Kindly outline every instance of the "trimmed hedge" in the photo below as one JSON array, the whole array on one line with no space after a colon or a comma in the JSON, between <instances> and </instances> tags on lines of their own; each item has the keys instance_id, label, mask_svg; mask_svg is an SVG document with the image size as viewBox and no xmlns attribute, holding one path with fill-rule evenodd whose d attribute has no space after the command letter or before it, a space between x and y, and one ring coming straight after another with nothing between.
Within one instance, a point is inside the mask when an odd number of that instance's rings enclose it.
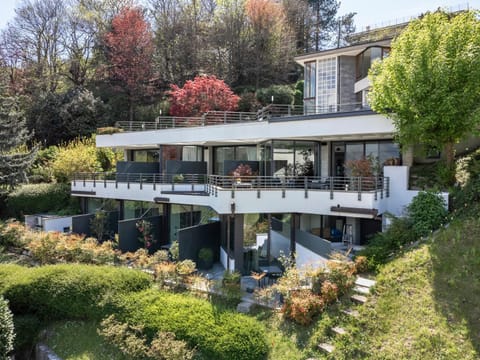
<instances>
[{"instance_id":1,"label":"trimmed hedge","mask_svg":"<svg viewBox=\"0 0 480 360\"><path fill-rule=\"evenodd\" d=\"M11 312L8 306L8 302L4 300L2 296L0 296L0 360L9 359L8 355L13 349L14 340L15 336L14 330L13 317Z\"/></svg>"},{"instance_id":2,"label":"trimmed hedge","mask_svg":"<svg viewBox=\"0 0 480 360\"><path fill-rule=\"evenodd\" d=\"M151 276L142 272L126 268L117 268L108 266L68 265L53 265L34 268L28 268L12 265L0 265L0 291L10 302L11 311L15 314L33 314L42 319L100 319L107 311L106 307L112 298L130 292L143 290L151 286L152 282Z\"/></svg>"},{"instance_id":3,"label":"trimmed hedge","mask_svg":"<svg viewBox=\"0 0 480 360\"><path fill-rule=\"evenodd\" d=\"M177 339L183 340L200 351L204 358L222 360L249 360L264 359L268 351L265 328L254 319L241 314L225 311L218 311L208 301L181 294L174 294L160 291L148 290L148 291L127 295L117 302L116 313L119 319L130 324L143 326L147 334L151 337L158 331L173 332Z\"/></svg>"},{"instance_id":4,"label":"trimmed hedge","mask_svg":"<svg viewBox=\"0 0 480 360\"><path fill-rule=\"evenodd\" d=\"M6 202L8 210L7 215L12 217L21 218L26 214L30 214L52 212L68 212L71 214L75 214L79 212L79 200L70 197L70 184L44 183L42 184L27 184L19 187L8 195Z\"/></svg>"}]
</instances>

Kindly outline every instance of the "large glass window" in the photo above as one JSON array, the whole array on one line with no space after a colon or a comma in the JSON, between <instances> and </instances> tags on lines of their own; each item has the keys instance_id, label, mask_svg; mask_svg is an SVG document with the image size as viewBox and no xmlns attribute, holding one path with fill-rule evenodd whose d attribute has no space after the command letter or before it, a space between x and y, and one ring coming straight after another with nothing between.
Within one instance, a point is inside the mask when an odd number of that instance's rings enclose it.
<instances>
[{"instance_id":1,"label":"large glass window","mask_svg":"<svg viewBox=\"0 0 480 360\"><path fill-rule=\"evenodd\" d=\"M315 98L316 94L316 62L314 61L312 62L305 63L305 73L304 77L305 81L304 86L304 98L306 99Z\"/></svg>"},{"instance_id":2,"label":"large glass window","mask_svg":"<svg viewBox=\"0 0 480 360\"><path fill-rule=\"evenodd\" d=\"M132 150L132 160L136 162L158 162L159 157L159 153L158 149L151 149L146 150Z\"/></svg>"},{"instance_id":3,"label":"large glass window","mask_svg":"<svg viewBox=\"0 0 480 360\"><path fill-rule=\"evenodd\" d=\"M294 141L274 141L273 156L274 160L273 175L276 176L292 176L294 173L295 156L294 145Z\"/></svg>"},{"instance_id":4,"label":"large glass window","mask_svg":"<svg viewBox=\"0 0 480 360\"><path fill-rule=\"evenodd\" d=\"M335 112L337 103L337 58L329 58L331 59L318 60L318 108L319 106L318 112L322 113L327 112Z\"/></svg>"},{"instance_id":5,"label":"large glass window","mask_svg":"<svg viewBox=\"0 0 480 360\"><path fill-rule=\"evenodd\" d=\"M214 165L215 163L214 173L221 175L225 174L225 169L224 165L226 160L245 161L258 161L259 156L258 151L256 144L251 146L241 146L219 147L214 148Z\"/></svg>"},{"instance_id":6,"label":"large glass window","mask_svg":"<svg viewBox=\"0 0 480 360\"><path fill-rule=\"evenodd\" d=\"M390 48L374 47L370 47L365 50L357 56L357 79L361 79L366 77L370 68L372 64L375 60L380 60L387 57L389 54Z\"/></svg>"}]
</instances>

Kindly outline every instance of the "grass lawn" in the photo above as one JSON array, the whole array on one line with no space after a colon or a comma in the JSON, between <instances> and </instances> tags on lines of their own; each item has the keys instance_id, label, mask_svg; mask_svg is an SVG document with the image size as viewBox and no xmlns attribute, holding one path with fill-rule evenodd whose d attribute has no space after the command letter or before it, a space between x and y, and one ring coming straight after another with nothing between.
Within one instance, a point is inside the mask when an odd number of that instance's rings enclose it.
<instances>
[{"instance_id":1,"label":"grass lawn","mask_svg":"<svg viewBox=\"0 0 480 360\"><path fill-rule=\"evenodd\" d=\"M378 359L420 359L424 360L453 359L480 359L480 243L477 236L480 232L480 220L471 220L465 223L459 222L442 231L426 243L409 251L383 268L377 277L376 294L371 301L362 309L360 319L351 335L337 343L338 352L334 358L343 359L359 358Z\"/></svg>"},{"instance_id":2,"label":"grass lawn","mask_svg":"<svg viewBox=\"0 0 480 360\"><path fill-rule=\"evenodd\" d=\"M56 354L64 360L129 360L122 353L115 348L104 342L102 337L97 334L97 330L98 324L93 322L68 321L68 322L58 323L51 327L51 334L47 340L46 343Z\"/></svg>"}]
</instances>

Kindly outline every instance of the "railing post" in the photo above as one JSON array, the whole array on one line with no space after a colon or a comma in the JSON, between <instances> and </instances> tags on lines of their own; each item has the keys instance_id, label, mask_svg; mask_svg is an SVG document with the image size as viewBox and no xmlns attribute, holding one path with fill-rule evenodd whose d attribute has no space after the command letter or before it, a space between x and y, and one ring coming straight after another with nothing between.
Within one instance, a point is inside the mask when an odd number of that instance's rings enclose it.
<instances>
[{"instance_id":1,"label":"railing post","mask_svg":"<svg viewBox=\"0 0 480 360\"><path fill-rule=\"evenodd\" d=\"M362 197L362 177L358 177L358 201L361 201Z\"/></svg>"},{"instance_id":2,"label":"railing post","mask_svg":"<svg viewBox=\"0 0 480 360\"><path fill-rule=\"evenodd\" d=\"M129 173L127 173L127 189L130 189L130 180Z\"/></svg>"},{"instance_id":3,"label":"railing post","mask_svg":"<svg viewBox=\"0 0 480 360\"><path fill-rule=\"evenodd\" d=\"M142 173L139 174L140 178L140 190L143 190L143 178Z\"/></svg>"},{"instance_id":4,"label":"railing post","mask_svg":"<svg viewBox=\"0 0 480 360\"><path fill-rule=\"evenodd\" d=\"M224 124L227 124L227 114L225 110L224 115Z\"/></svg>"},{"instance_id":5,"label":"railing post","mask_svg":"<svg viewBox=\"0 0 480 360\"><path fill-rule=\"evenodd\" d=\"M378 199L378 176L376 176L375 179L375 191L374 200L377 201Z\"/></svg>"},{"instance_id":6,"label":"railing post","mask_svg":"<svg viewBox=\"0 0 480 360\"><path fill-rule=\"evenodd\" d=\"M106 188L107 184L107 176L105 172L104 174L104 188Z\"/></svg>"},{"instance_id":7,"label":"railing post","mask_svg":"<svg viewBox=\"0 0 480 360\"><path fill-rule=\"evenodd\" d=\"M156 175L158 175L154 173L153 176L153 190L156 191Z\"/></svg>"},{"instance_id":8,"label":"railing post","mask_svg":"<svg viewBox=\"0 0 480 360\"><path fill-rule=\"evenodd\" d=\"M389 177L386 177L386 195L387 199L389 197L390 189L389 190L390 184Z\"/></svg>"},{"instance_id":9,"label":"railing post","mask_svg":"<svg viewBox=\"0 0 480 360\"><path fill-rule=\"evenodd\" d=\"M76 186L76 173L74 173L73 176L73 185Z\"/></svg>"},{"instance_id":10,"label":"railing post","mask_svg":"<svg viewBox=\"0 0 480 360\"><path fill-rule=\"evenodd\" d=\"M308 198L308 179L305 175L304 180L304 190L305 192L304 197L307 198Z\"/></svg>"},{"instance_id":11,"label":"railing post","mask_svg":"<svg viewBox=\"0 0 480 360\"><path fill-rule=\"evenodd\" d=\"M87 186L86 185L86 176L87 175L83 174L83 187Z\"/></svg>"},{"instance_id":12,"label":"railing post","mask_svg":"<svg viewBox=\"0 0 480 360\"><path fill-rule=\"evenodd\" d=\"M288 112L288 116L291 116L291 105L287 105Z\"/></svg>"},{"instance_id":13,"label":"railing post","mask_svg":"<svg viewBox=\"0 0 480 360\"><path fill-rule=\"evenodd\" d=\"M334 195L333 191L334 187L334 178L332 177L330 177L330 200L333 200L334 199Z\"/></svg>"}]
</instances>

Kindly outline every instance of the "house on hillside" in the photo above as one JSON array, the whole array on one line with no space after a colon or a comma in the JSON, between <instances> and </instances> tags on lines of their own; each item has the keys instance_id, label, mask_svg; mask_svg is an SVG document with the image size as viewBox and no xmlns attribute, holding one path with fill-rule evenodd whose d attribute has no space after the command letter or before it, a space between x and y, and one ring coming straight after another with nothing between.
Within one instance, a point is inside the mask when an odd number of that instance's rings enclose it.
<instances>
[{"instance_id":1,"label":"house on hillside","mask_svg":"<svg viewBox=\"0 0 480 360\"><path fill-rule=\"evenodd\" d=\"M118 123L119 132L96 136L97 146L124 150L125 161L119 162L114 174L78 174L71 184L72 196L81 196L86 219L108 200L115 214L114 231L118 233L120 248L125 251L136 250L139 246L138 220L145 219L151 222L155 241L151 249L166 248L175 240L179 241L180 257L198 260L199 250L206 247L214 250L214 257L229 269L235 269L247 274L254 270L276 271L278 258L283 254L295 253L298 266L325 260L336 249L364 245L372 235L382 230L386 212L399 216L417 192L408 189L408 166L403 165L412 156L402 153L393 140L394 127L391 120L372 111L367 102L369 87L367 72L373 62L389 55L390 38L298 56L296 60L304 69L304 107L285 106L272 104L256 113L224 112L211 112L197 118L160 117L150 123ZM74 231L89 233L84 220Z\"/></svg>"}]
</instances>

